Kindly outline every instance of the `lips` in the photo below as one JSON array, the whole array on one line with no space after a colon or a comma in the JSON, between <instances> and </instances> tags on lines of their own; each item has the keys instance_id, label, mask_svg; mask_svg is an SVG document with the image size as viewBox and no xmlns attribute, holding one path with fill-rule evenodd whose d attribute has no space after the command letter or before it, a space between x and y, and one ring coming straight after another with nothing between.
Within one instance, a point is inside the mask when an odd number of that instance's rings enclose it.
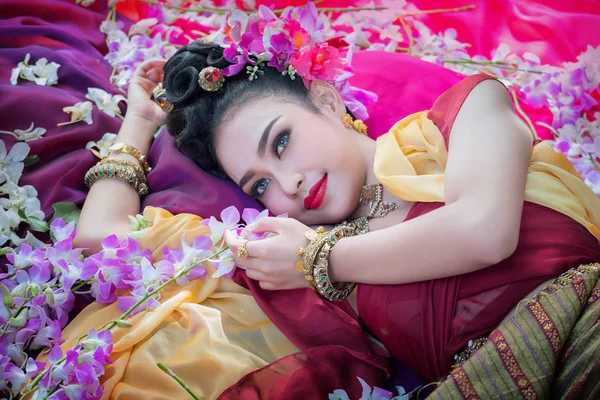
<instances>
[{"instance_id":1,"label":"lips","mask_svg":"<svg viewBox=\"0 0 600 400\"><path fill-rule=\"evenodd\" d=\"M304 200L304 208L307 210L313 210L318 208L321 204L324 198L326 190L327 184L327 174L323 174L325 175L310 189L309 194Z\"/></svg>"}]
</instances>

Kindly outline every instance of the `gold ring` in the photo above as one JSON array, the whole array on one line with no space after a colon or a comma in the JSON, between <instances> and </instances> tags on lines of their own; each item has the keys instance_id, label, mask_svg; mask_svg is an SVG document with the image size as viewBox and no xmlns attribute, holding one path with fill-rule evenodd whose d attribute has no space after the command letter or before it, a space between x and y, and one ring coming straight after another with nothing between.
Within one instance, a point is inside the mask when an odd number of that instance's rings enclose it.
<instances>
[{"instance_id":1,"label":"gold ring","mask_svg":"<svg viewBox=\"0 0 600 400\"><path fill-rule=\"evenodd\" d=\"M249 258L249 254L246 247L248 241L244 241L239 247L237 250L237 254L238 258L245 259Z\"/></svg>"}]
</instances>

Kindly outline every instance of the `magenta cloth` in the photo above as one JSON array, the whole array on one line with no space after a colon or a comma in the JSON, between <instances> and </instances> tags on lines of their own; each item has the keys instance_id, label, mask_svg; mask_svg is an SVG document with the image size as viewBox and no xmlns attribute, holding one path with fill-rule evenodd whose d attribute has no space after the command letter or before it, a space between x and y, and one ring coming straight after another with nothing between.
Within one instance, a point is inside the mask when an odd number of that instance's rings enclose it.
<instances>
[{"instance_id":1,"label":"magenta cloth","mask_svg":"<svg viewBox=\"0 0 600 400\"><path fill-rule=\"evenodd\" d=\"M51 204L62 201L73 202L81 206L87 193L83 180L85 173L98 160L84 147L88 141L98 141L105 132L117 133L122 121L93 108L93 125L81 123L60 127L55 124L71 119L61 108L83 101L88 87L96 87L118 94L108 80L112 69L103 57L107 50L104 35L98 30L108 11L105 1L98 0L90 9L76 5L74 0L2 0L0 7L0 130L27 129L32 122L48 131L42 140L30 142L31 153L40 156L40 162L27 168L20 184L31 184L38 190L43 212L51 218ZM454 26L459 32L459 39L473 43L473 53L486 54L501 41L507 41L516 51L536 51L546 63L571 60L589 44L598 44L599 38L591 35L599 21L596 4L562 5L557 1L546 2L554 8L536 2L494 1L474 1L478 6L476 14L462 13L426 17L437 31ZM387 131L395 121L411 113L429 108L439 95L463 77L459 74L399 53L359 52L354 56L355 75L352 84L379 93L380 102L370 107L369 133L375 137ZM144 205L163 207L174 213L191 212L205 217L218 214L225 207L233 205L239 208L260 206L233 185L205 174L175 149L171 137L164 131L152 146L149 159L154 168L148 178L151 193L144 201ZM11 69L31 53L31 64L43 57L60 64L58 86L44 87L22 80L16 87L10 84ZM430 1L416 1L421 8L435 8L464 5L472 2ZM548 118L547 111L528 111L533 120ZM417 381L401 380L410 375L406 372L397 383L409 388ZM9 149L16 141L9 135L0 135ZM349 383L354 394L359 390L358 382ZM499 13L505 11L510 18L499 18ZM258 296L260 288L252 288ZM123 19L127 26L132 22Z\"/></svg>"}]
</instances>

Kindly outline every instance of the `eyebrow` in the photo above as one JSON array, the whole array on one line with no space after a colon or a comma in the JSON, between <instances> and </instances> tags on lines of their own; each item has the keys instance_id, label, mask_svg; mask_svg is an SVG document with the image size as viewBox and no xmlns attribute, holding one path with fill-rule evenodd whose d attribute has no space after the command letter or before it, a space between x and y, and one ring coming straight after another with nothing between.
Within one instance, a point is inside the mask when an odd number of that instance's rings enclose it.
<instances>
[{"instance_id":1,"label":"eyebrow","mask_svg":"<svg viewBox=\"0 0 600 400\"><path fill-rule=\"evenodd\" d=\"M258 155L262 158L264 156L269 137L270 132L273 126L283 115L279 115L279 116L273 119L265 128L262 134L258 144L257 151ZM255 172L247 171L241 179L239 185L242 189L247 183L255 174Z\"/></svg>"}]
</instances>

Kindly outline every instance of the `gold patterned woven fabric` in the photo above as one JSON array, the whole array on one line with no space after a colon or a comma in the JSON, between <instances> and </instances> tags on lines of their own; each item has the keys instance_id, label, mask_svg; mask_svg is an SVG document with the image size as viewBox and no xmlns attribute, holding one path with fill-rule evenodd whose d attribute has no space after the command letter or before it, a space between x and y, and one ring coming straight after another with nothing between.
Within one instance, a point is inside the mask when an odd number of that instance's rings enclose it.
<instances>
[{"instance_id":1,"label":"gold patterned woven fabric","mask_svg":"<svg viewBox=\"0 0 600 400\"><path fill-rule=\"evenodd\" d=\"M486 341L449 375L428 398L433 399L479 399L498 398L539 399L552 397L563 399L600 398L600 383L597 378L600 359L600 263L592 263L573 268L556 279L531 300L512 318L501 325L490 334Z\"/></svg>"}]
</instances>

